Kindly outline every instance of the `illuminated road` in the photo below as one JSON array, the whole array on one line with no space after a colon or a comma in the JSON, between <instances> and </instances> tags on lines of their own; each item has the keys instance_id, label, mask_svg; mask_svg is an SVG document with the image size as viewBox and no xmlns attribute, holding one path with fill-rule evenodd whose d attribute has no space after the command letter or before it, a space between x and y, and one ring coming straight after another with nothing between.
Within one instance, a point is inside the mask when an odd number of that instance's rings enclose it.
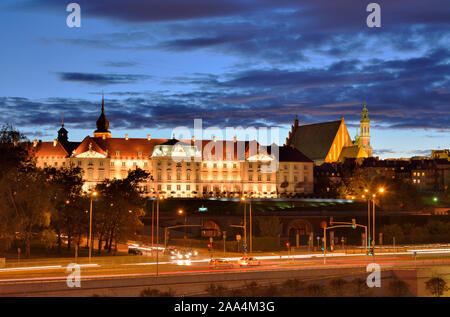
<instances>
[{"instance_id":1,"label":"illuminated road","mask_svg":"<svg viewBox=\"0 0 450 317\"><path fill-rule=\"evenodd\" d=\"M262 264L253 266L240 266L237 262L237 258L230 258L233 267L215 267L209 264L209 258L199 257L191 260L190 265L178 265L176 261L170 261L165 255L157 265L152 257L138 257L140 263L93 263L80 265L82 288L67 288L66 279L70 272L66 272L66 265L46 265L30 267L0 269L0 296L90 296L94 293L106 289L117 289L126 288L135 291L132 296L136 296L136 292L145 286L164 285L171 285L186 293L190 290L201 289L205 283L220 281L229 283L248 280L269 281L291 278L303 278L365 272L366 264L375 262L380 265L382 269L397 268L417 268L415 267L450 265L450 250L440 250L418 253L415 260L412 252L407 252L395 254L381 254L374 257L363 255L327 254L326 264L321 254L308 255L284 256L264 256L258 257ZM199 284L197 288L192 286Z\"/></svg>"}]
</instances>

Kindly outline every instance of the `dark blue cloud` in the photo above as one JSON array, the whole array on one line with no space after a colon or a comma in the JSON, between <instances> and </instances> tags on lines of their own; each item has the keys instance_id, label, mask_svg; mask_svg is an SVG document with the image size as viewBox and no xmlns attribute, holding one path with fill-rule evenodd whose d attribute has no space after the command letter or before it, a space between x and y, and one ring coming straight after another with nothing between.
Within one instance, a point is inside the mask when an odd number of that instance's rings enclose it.
<instances>
[{"instance_id":1,"label":"dark blue cloud","mask_svg":"<svg viewBox=\"0 0 450 317\"><path fill-rule=\"evenodd\" d=\"M368 14L365 9L369 2L365 1L345 0L336 1L322 0L306 0L302 1L294 0L229 0L225 1L219 0L168 0L164 1L156 0L130 0L126 1L120 0L77 0L87 16L98 16L126 22L149 22L172 21L227 17L256 15L266 12L281 11L303 20L310 25L315 21L321 27L334 29L358 25ZM422 23L437 22L448 23L449 19L450 5L448 1L442 0L430 0L426 1L418 0L377 0L381 7L386 26L402 23ZM62 8L61 0L24 0L15 6L35 9L40 8Z\"/></svg>"},{"instance_id":2,"label":"dark blue cloud","mask_svg":"<svg viewBox=\"0 0 450 317\"><path fill-rule=\"evenodd\" d=\"M79 82L95 85L100 85L123 84L129 84L134 83L138 81L143 80L150 78L151 77L147 75L129 74L98 74L90 73L68 72L59 72L57 74L62 81Z\"/></svg>"},{"instance_id":3,"label":"dark blue cloud","mask_svg":"<svg viewBox=\"0 0 450 317\"><path fill-rule=\"evenodd\" d=\"M107 112L113 128L141 128L170 127L186 123L195 118L203 118L208 125L224 126L273 125L289 124L298 113L302 124L337 119L344 115L346 120L358 122L361 103L367 101L374 126L380 128L421 129L441 129L448 132L450 125L449 39L450 1L399 0L379 1L382 9L382 29L371 29L365 26L367 1L344 0L340 1L311 0L301 1L236 0L222 1L205 0L141 1L110 0L106 1L79 1L85 16L124 22L122 31L97 35L90 38L48 39L49 44L68 44L105 50L152 50L174 54L188 52L211 51L219 55L237 57L236 64L221 73L190 73L158 79L161 86L188 86L184 93L173 91L158 92L144 91L112 91L107 101ZM75 128L86 128L86 122L95 123L99 103L86 100L48 98L44 100L5 97L0 99L0 108L23 125L36 124L51 125L59 121L59 112L67 112L67 121ZM77 73L70 69L57 74L61 80L95 85L130 84L150 78L144 74ZM37 0L27 3L34 8L61 10L61 2L56 0ZM107 67L133 67L135 62L108 62L102 64Z\"/></svg>"},{"instance_id":4,"label":"dark blue cloud","mask_svg":"<svg viewBox=\"0 0 450 317\"><path fill-rule=\"evenodd\" d=\"M206 126L260 126L289 124L297 114L303 124L338 119L343 115L347 122L358 122L362 103L367 101L374 127L400 129L434 129L450 131L450 108L448 104L450 81L448 76L450 72L449 51L444 49L431 51L419 58L383 60L375 59L364 63L358 59L342 60L324 68L313 68L302 71L294 71L278 69L249 70L227 74L225 79L199 73L189 76L164 79L168 83L195 85L202 88L183 93L169 92L113 92L106 97L107 112L112 128L165 128L189 124L196 118L203 118ZM101 97L97 102L59 98L49 98L43 101L30 100L26 98L0 98L0 103L10 118L14 116L21 125L36 124L48 125L59 121L60 113L67 113L65 122L72 122L73 127L86 128L86 122L95 122Z\"/></svg>"}]
</instances>

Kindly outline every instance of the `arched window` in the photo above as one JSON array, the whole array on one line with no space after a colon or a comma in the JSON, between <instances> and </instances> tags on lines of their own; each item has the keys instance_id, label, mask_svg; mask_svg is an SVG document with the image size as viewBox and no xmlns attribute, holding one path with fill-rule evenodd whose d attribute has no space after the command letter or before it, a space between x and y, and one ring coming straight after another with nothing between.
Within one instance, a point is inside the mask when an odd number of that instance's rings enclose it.
<instances>
[{"instance_id":1,"label":"arched window","mask_svg":"<svg viewBox=\"0 0 450 317\"><path fill-rule=\"evenodd\" d=\"M201 233L203 237L220 237L221 235L221 231L219 226L213 221L209 220L207 221L206 221L204 225L201 229Z\"/></svg>"}]
</instances>

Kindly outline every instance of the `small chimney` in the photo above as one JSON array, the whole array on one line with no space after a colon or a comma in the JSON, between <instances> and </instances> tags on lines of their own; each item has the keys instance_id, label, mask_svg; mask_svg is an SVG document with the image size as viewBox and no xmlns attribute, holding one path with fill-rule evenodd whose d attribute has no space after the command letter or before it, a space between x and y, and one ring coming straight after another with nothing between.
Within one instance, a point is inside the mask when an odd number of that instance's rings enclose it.
<instances>
[{"instance_id":1,"label":"small chimney","mask_svg":"<svg viewBox=\"0 0 450 317\"><path fill-rule=\"evenodd\" d=\"M37 145L37 139L34 139L33 142L33 147L36 147Z\"/></svg>"},{"instance_id":2,"label":"small chimney","mask_svg":"<svg viewBox=\"0 0 450 317\"><path fill-rule=\"evenodd\" d=\"M213 142L216 142L216 136L213 136Z\"/></svg>"},{"instance_id":3,"label":"small chimney","mask_svg":"<svg viewBox=\"0 0 450 317\"><path fill-rule=\"evenodd\" d=\"M148 134L147 136L147 140L150 141L151 139L151 134Z\"/></svg>"},{"instance_id":4,"label":"small chimney","mask_svg":"<svg viewBox=\"0 0 450 317\"><path fill-rule=\"evenodd\" d=\"M192 136L192 142L195 142L195 136Z\"/></svg>"},{"instance_id":5,"label":"small chimney","mask_svg":"<svg viewBox=\"0 0 450 317\"><path fill-rule=\"evenodd\" d=\"M128 140L128 134L125 134L125 140Z\"/></svg>"},{"instance_id":6,"label":"small chimney","mask_svg":"<svg viewBox=\"0 0 450 317\"><path fill-rule=\"evenodd\" d=\"M237 139L235 135L233 139L234 143L238 142L237 141Z\"/></svg>"},{"instance_id":7,"label":"small chimney","mask_svg":"<svg viewBox=\"0 0 450 317\"><path fill-rule=\"evenodd\" d=\"M53 146L56 147L58 141L56 140L58 139L54 139L53 142Z\"/></svg>"}]
</instances>

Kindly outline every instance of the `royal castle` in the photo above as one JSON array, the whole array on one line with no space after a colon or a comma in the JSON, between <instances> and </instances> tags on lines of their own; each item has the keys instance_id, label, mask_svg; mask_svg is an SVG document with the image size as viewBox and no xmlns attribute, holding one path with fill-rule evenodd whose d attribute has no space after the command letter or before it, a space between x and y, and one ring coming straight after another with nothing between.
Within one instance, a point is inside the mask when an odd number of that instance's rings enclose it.
<instances>
[{"instance_id":1,"label":"royal castle","mask_svg":"<svg viewBox=\"0 0 450 317\"><path fill-rule=\"evenodd\" d=\"M92 190L96 184L106 179L125 178L130 170L140 168L152 174L152 179L141 185L142 193L150 198L159 195L167 197L199 198L206 197L245 197L262 198L296 197L312 193L314 188L313 170L314 164L319 165L324 162L336 162L348 157L358 158L372 156L372 149L370 143L370 122L366 105L363 109L361 121L361 134L352 142L342 117L339 121L300 126L296 118L284 146L278 147L278 154L271 153L272 147L260 146L257 141L223 140L218 140L214 137L210 140L197 140L158 139L152 138L150 134L145 138L130 138L127 133L123 138L112 137L105 111L104 99L102 99L101 113L96 123L97 128L91 136L87 136L80 142L69 141L68 132L64 127L64 121L58 132L58 137L51 142L33 141L34 152L38 167L64 167L75 166L81 168L86 191Z\"/></svg>"}]
</instances>

